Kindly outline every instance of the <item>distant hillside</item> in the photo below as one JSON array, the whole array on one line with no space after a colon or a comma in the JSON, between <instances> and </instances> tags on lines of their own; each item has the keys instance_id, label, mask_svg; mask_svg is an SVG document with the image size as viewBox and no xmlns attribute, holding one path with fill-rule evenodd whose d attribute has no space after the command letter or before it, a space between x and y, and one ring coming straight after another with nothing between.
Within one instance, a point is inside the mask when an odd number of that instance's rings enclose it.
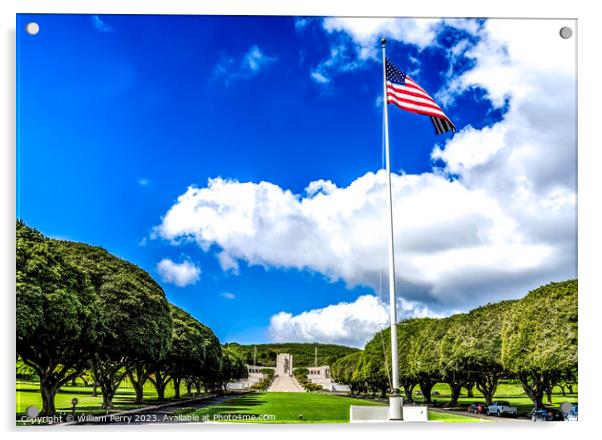
<instances>
[{"instance_id":1,"label":"distant hillside","mask_svg":"<svg viewBox=\"0 0 602 440\"><path fill-rule=\"evenodd\" d=\"M276 361L276 355L280 353L289 353L293 355L293 359L294 367L305 367L314 366L314 356L316 344L318 348L318 365L332 365L336 360L359 350L355 348L331 344L296 343L261 344L253 345L243 345L236 343L224 344L230 350L235 352L249 364L253 364L253 359L254 347L257 346L257 365L275 367Z\"/></svg>"}]
</instances>

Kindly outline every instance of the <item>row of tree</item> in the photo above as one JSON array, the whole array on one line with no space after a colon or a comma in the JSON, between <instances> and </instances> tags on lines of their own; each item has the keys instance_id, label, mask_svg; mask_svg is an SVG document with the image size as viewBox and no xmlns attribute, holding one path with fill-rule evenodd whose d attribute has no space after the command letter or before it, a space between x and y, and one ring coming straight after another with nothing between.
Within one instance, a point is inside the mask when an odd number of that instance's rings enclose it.
<instances>
[{"instance_id":1,"label":"row of tree","mask_svg":"<svg viewBox=\"0 0 602 440\"><path fill-rule=\"evenodd\" d=\"M443 382L449 385L451 392L450 405L456 405L463 386L471 392L474 385L490 405L501 378L517 378L536 407L541 407L545 395L550 400L553 386L570 387L577 382L577 279L541 286L518 301L505 301L480 307L468 313L458 314L443 319L427 318L409 319L398 323L399 368L401 385L407 401L411 401L413 388L418 384L426 402L431 404L431 390L436 383ZM353 393L380 393L384 396L390 387L390 330L386 329L375 335L362 352L353 353L335 362L332 367L332 374L335 380L349 385Z\"/></svg>"},{"instance_id":2,"label":"row of tree","mask_svg":"<svg viewBox=\"0 0 602 440\"><path fill-rule=\"evenodd\" d=\"M154 383L159 399L164 399L166 386L172 380L177 397L183 380L190 394L194 386L198 393L203 388L207 391L221 391L231 378L245 377L246 371L243 360L234 352L222 347L213 332L186 312L167 302L164 291L144 270L99 248L80 243L50 239L18 220L16 230L16 339L17 356L39 376L43 404L42 415L55 414L54 397L59 389L73 379L90 373L102 392L104 408L111 408L114 395L123 378L128 375L136 391L136 401L142 403L144 384L148 381Z\"/></svg>"}]
</instances>

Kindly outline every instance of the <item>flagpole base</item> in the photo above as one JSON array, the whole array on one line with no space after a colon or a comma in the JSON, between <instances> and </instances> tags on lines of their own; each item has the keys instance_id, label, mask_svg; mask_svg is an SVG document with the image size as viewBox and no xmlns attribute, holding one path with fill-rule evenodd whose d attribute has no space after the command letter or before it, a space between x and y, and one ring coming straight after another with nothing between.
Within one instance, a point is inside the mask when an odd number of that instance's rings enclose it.
<instances>
[{"instance_id":1,"label":"flagpole base","mask_svg":"<svg viewBox=\"0 0 602 440\"><path fill-rule=\"evenodd\" d=\"M389 420L403 421L403 398L397 393L393 393L389 398Z\"/></svg>"}]
</instances>

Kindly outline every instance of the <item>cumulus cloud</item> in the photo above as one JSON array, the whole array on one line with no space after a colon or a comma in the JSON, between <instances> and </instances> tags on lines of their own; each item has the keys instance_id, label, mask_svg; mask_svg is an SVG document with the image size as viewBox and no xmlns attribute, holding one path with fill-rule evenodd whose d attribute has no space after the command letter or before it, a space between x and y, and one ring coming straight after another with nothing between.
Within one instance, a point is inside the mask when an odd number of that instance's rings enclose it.
<instances>
[{"instance_id":1,"label":"cumulus cloud","mask_svg":"<svg viewBox=\"0 0 602 440\"><path fill-rule=\"evenodd\" d=\"M401 298L437 314L467 309L491 301L518 297L542 283L576 276L576 200L575 41L558 38L558 28L573 23L559 20L519 21L492 20L469 29L479 35L478 43L455 48L455 55L473 59L475 64L444 86L442 93L451 107L459 96L479 89L495 108L504 108L502 120L479 129L467 126L442 145L434 145L431 156L435 165L432 171L418 175L392 174L398 291ZM252 265L317 271L331 280L344 280L348 286L365 285L377 289L380 271L386 268L386 174L382 171L366 173L344 188L326 179L309 182L305 194L297 194L268 182L242 182L220 178L210 179L205 187L189 187L166 213L153 235L173 242L192 241L208 252L214 247L224 270L237 271L240 260ZM274 317L270 328L279 328L292 339L296 331L310 338L347 340L346 333L313 324L329 307L294 316L284 311ZM374 21L363 30L333 19L326 24L334 33L346 26L358 46L378 27ZM425 45L437 24L423 25ZM353 59L371 58L356 47ZM352 305L337 305L334 310L355 310ZM453 26L472 26L463 21Z\"/></svg>"},{"instance_id":2,"label":"cumulus cloud","mask_svg":"<svg viewBox=\"0 0 602 440\"><path fill-rule=\"evenodd\" d=\"M367 173L343 189L327 181L311 182L303 197L268 182L254 183L212 178L204 188L190 187L169 210L154 231L156 236L172 241L191 240L207 251L213 245L220 247L219 262L244 261L252 265L313 270L333 280L344 280L349 286L364 285L376 287L380 271L385 268L386 244L386 172ZM480 189L471 190L458 180L448 180L444 174L426 173L421 175L392 175L398 279L402 296L448 307L458 307L475 304L475 290L482 294L476 301L482 302L509 282L523 280L538 272L543 279L555 275L565 250L558 239L533 239L510 210ZM558 199L559 212L574 213L574 199ZM570 215L556 220L563 227L571 227ZM548 211L543 210L532 221L538 222ZM491 287L492 278L498 282Z\"/></svg>"},{"instance_id":3,"label":"cumulus cloud","mask_svg":"<svg viewBox=\"0 0 602 440\"><path fill-rule=\"evenodd\" d=\"M236 298L236 296L234 293L228 292L223 292L219 295L223 298L228 300L232 300Z\"/></svg>"},{"instance_id":4,"label":"cumulus cloud","mask_svg":"<svg viewBox=\"0 0 602 440\"><path fill-rule=\"evenodd\" d=\"M221 60L216 66L213 74L217 77L224 77L227 83L240 79L248 78L256 75L278 59L265 54L258 46L254 45L249 48L239 59L224 55Z\"/></svg>"},{"instance_id":5,"label":"cumulus cloud","mask_svg":"<svg viewBox=\"0 0 602 440\"><path fill-rule=\"evenodd\" d=\"M416 46L420 50L437 45L437 38L438 32L443 26L452 27L472 34L478 32L480 26L478 21L466 19L434 19L392 18L326 17L320 23L322 28L330 37L330 47L328 57L315 66L310 73L312 79L320 84L328 84L333 76L358 69L370 61L378 61L380 56L380 48L379 39L383 37ZM301 31L308 26L308 21L296 22L296 28ZM411 74L416 74L419 70L415 67Z\"/></svg>"},{"instance_id":6,"label":"cumulus cloud","mask_svg":"<svg viewBox=\"0 0 602 440\"><path fill-rule=\"evenodd\" d=\"M201 269L188 260L185 260L181 263L175 263L170 259L164 258L157 264L156 269L162 280L166 283L173 284L179 287L183 287L196 283L200 277Z\"/></svg>"},{"instance_id":7,"label":"cumulus cloud","mask_svg":"<svg viewBox=\"0 0 602 440\"><path fill-rule=\"evenodd\" d=\"M268 337L274 342L311 342L334 343L358 347L363 347L368 340L376 333L389 325L389 316L388 307L381 302L375 295L364 295L359 297L353 302L343 302L322 308L306 311L296 315L282 311L272 316L268 330ZM434 314L425 307L410 301L400 300L398 307L398 315L401 319L411 316L434 316Z\"/></svg>"}]
</instances>

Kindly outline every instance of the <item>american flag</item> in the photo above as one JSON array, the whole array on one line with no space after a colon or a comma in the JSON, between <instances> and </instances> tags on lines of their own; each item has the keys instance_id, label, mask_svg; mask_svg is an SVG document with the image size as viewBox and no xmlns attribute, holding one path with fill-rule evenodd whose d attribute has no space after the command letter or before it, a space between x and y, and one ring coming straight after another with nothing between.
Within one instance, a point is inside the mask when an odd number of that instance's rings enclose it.
<instances>
[{"instance_id":1,"label":"american flag","mask_svg":"<svg viewBox=\"0 0 602 440\"><path fill-rule=\"evenodd\" d=\"M435 101L429 96L427 92L423 89L405 73L387 59L386 62L386 79L387 103L391 103L396 105L400 108L407 111L425 115L430 117L437 134L441 134L448 131L456 132L456 128L452 122Z\"/></svg>"}]
</instances>

